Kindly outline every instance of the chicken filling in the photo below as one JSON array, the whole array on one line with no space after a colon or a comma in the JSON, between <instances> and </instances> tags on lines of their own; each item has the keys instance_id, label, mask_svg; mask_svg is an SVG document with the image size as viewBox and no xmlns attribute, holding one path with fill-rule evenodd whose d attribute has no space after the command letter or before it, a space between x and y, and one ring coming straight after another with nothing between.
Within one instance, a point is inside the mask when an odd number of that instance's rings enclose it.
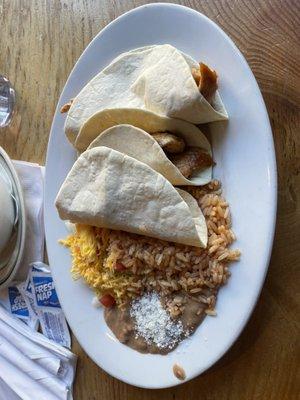
<instances>
[{"instance_id":1,"label":"chicken filling","mask_svg":"<svg viewBox=\"0 0 300 400\"><path fill-rule=\"evenodd\" d=\"M186 145L185 141L181 138L170 132L166 131L167 132L159 132L151 133L151 135L157 142L164 151L170 160L179 170L183 176L187 179L191 177L194 173L214 165L214 162L210 154L201 148L189 146Z\"/></svg>"},{"instance_id":2,"label":"chicken filling","mask_svg":"<svg viewBox=\"0 0 300 400\"><path fill-rule=\"evenodd\" d=\"M210 104L212 100L218 87L217 80L217 73L213 70L209 68L206 64L202 63L199 64L199 69L193 68L192 70L192 74L201 94L202 94L205 99L206 99Z\"/></svg>"}]
</instances>

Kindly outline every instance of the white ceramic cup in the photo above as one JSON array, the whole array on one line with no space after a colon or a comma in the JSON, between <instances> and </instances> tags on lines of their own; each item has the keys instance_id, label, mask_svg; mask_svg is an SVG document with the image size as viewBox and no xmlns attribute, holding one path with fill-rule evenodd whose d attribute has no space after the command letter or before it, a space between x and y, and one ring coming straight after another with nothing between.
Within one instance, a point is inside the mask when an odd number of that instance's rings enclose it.
<instances>
[{"instance_id":1,"label":"white ceramic cup","mask_svg":"<svg viewBox=\"0 0 300 400\"><path fill-rule=\"evenodd\" d=\"M1 262L1 253L5 248L8 243L11 236L15 218L14 202L11 193L10 189L5 181L0 174L0 264Z\"/></svg>"}]
</instances>

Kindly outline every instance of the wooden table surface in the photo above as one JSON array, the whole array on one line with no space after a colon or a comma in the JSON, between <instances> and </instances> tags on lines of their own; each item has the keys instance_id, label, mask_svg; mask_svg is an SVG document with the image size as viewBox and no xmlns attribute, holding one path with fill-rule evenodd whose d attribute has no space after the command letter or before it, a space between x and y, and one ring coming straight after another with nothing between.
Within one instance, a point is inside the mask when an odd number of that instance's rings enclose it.
<instances>
[{"instance_id":1,"label":"wooden table surface","mask_svg":"<svg viewBox=\"0 0 300 400\"><path fill-rule=\"evenodd\" d=\"M74 393L75 400L155 400L159 399L176 400L223 400L266 399L291 400L300 398L299 369L299 314L300 214L300 115L299 111L300 97L300 0L197 0L177 2L198 10L216 22L235 42L245 56L257 79L267 106L272 126L276 150L279 180L277 225L274 246L269 270L263 290L254 313L239 339L225 356L212 368L201 376L179 387L156 391L137 389L113 379L94 364L84 353L74 338L73 351L79 355L78 367ZM44 163L51 122L60 93L75 62L91 39L109 22L124 12L147 2L143 1L59 0L0 0L0 73L8 75L17 90L19 117L9 131L0 132L0 144L15 158Z\"/></svg>"}]
</instances>

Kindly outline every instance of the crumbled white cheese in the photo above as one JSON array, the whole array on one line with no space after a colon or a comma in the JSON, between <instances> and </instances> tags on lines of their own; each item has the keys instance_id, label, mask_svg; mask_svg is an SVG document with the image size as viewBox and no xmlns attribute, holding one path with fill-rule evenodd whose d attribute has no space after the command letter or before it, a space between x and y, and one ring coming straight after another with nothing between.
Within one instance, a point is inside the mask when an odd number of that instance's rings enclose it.
<instances>
[{"instance_id":1,"label":"crumbled white cheese","mask_svg":"<svg viewBox=\"0 0 300 400\"><path fill-rule=\"evenodd\" d=\"M187 334L184 331L183 326L181 321L173 321L169 313L164 309L157 293L153 292L144 294L142 297L132 302L130 312L131 317L134 319L135 323L136 337L142 337L148 345L154 344L161 349L172 348Z\"/></svg>"}]
</instances>

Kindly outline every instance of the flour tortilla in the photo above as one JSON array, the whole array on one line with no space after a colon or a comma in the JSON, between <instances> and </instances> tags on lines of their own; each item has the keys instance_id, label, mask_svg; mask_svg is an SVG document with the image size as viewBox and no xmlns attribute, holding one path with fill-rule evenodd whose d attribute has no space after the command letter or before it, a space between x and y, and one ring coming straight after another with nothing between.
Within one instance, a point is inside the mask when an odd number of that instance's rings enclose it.
<instances>
[{"instance_id":1,"label":"flour tortilla","mask_svg":"<svg viewBox=\"0 0 300 400\"><path fill-rule=\"evenodd\" d=\"M79 156L65 180L56 198L56 206L61 219L77 223L85 224L130 232L178 243L205 248L207 244L207 229L204 217L196 202L189 194L181 190L177 191L164 177L145 164L119 152L105 147L97 147L88 150Z\"/></svg>"},{"instance_id":2,"label":"flour tortilla","mask_svg":"<svg viewBox=\"0 0 300 400\"><path fill-rule=\"evenodd\" d=\"M204 216L195 198L189 193L181 189L177 188L177 191L188 206L195 224L195 227L197 231L199 238L202 238L202 246L200 247L206 247L207 245L208 236L206 221Z\"/></svg>"},{"instance_id":3,"label":"flour tortilla","mask_svg":"<svg viewBox=\"0 0 300 400\"><path fill-rule=\"evenodd\" d=\"M169 44L144 47L122 54L115 59L88 83L74 99L66 119L65 131L70 141L74 143L81 127L94 113L107 110L130 108L135 109L142 109L152 111L160 115L186 120L197 124L226 119L228 116L218 93L216 93L211 106L200 93L191 73L191 68L200 66L197 62Z\"/></svg>"},{"instance_id":4,"label":"flour tortilla","mask_svg":"<svg viewBox=\"0 0 300 400\"><path fill-rule=\"evenodd\" d=\"M204 185L211 181L212 177L212 167L207 168L194 174L190 179L185 178L177 167L171 162L155 139L145 131L130 125L117 125L108 129L103 132L90 144L89 148L103 146L111 148L136 159L148 165L156 171L163 175L168 181L174 185ZM185 132L177 135L184 139L187 145L199 147L211 154L210 144L202 132Z\"/></svg>"},{"instance_id":5,"label":"flour tortilla","mask_svg":"<svg viewBox=\"0 0 300 400\"><path fill-rule=\"evenodd\" d=\"M189 142L191 146L199 146L199 140L207 151L211 151L210 145L199 128L192 124L182 120L160 116L152 112L144 110L126 108L128 109L117 109L100 111L87 120L81 129L75 143L75 148L81 152L85 150L97 136L107 129L116 125L125 124L132 125L149 133L168 131L177 135L181 135L185 137L189 137ZM196 139L198 135L200 139Z\"/></svg>"}]
</instances>

